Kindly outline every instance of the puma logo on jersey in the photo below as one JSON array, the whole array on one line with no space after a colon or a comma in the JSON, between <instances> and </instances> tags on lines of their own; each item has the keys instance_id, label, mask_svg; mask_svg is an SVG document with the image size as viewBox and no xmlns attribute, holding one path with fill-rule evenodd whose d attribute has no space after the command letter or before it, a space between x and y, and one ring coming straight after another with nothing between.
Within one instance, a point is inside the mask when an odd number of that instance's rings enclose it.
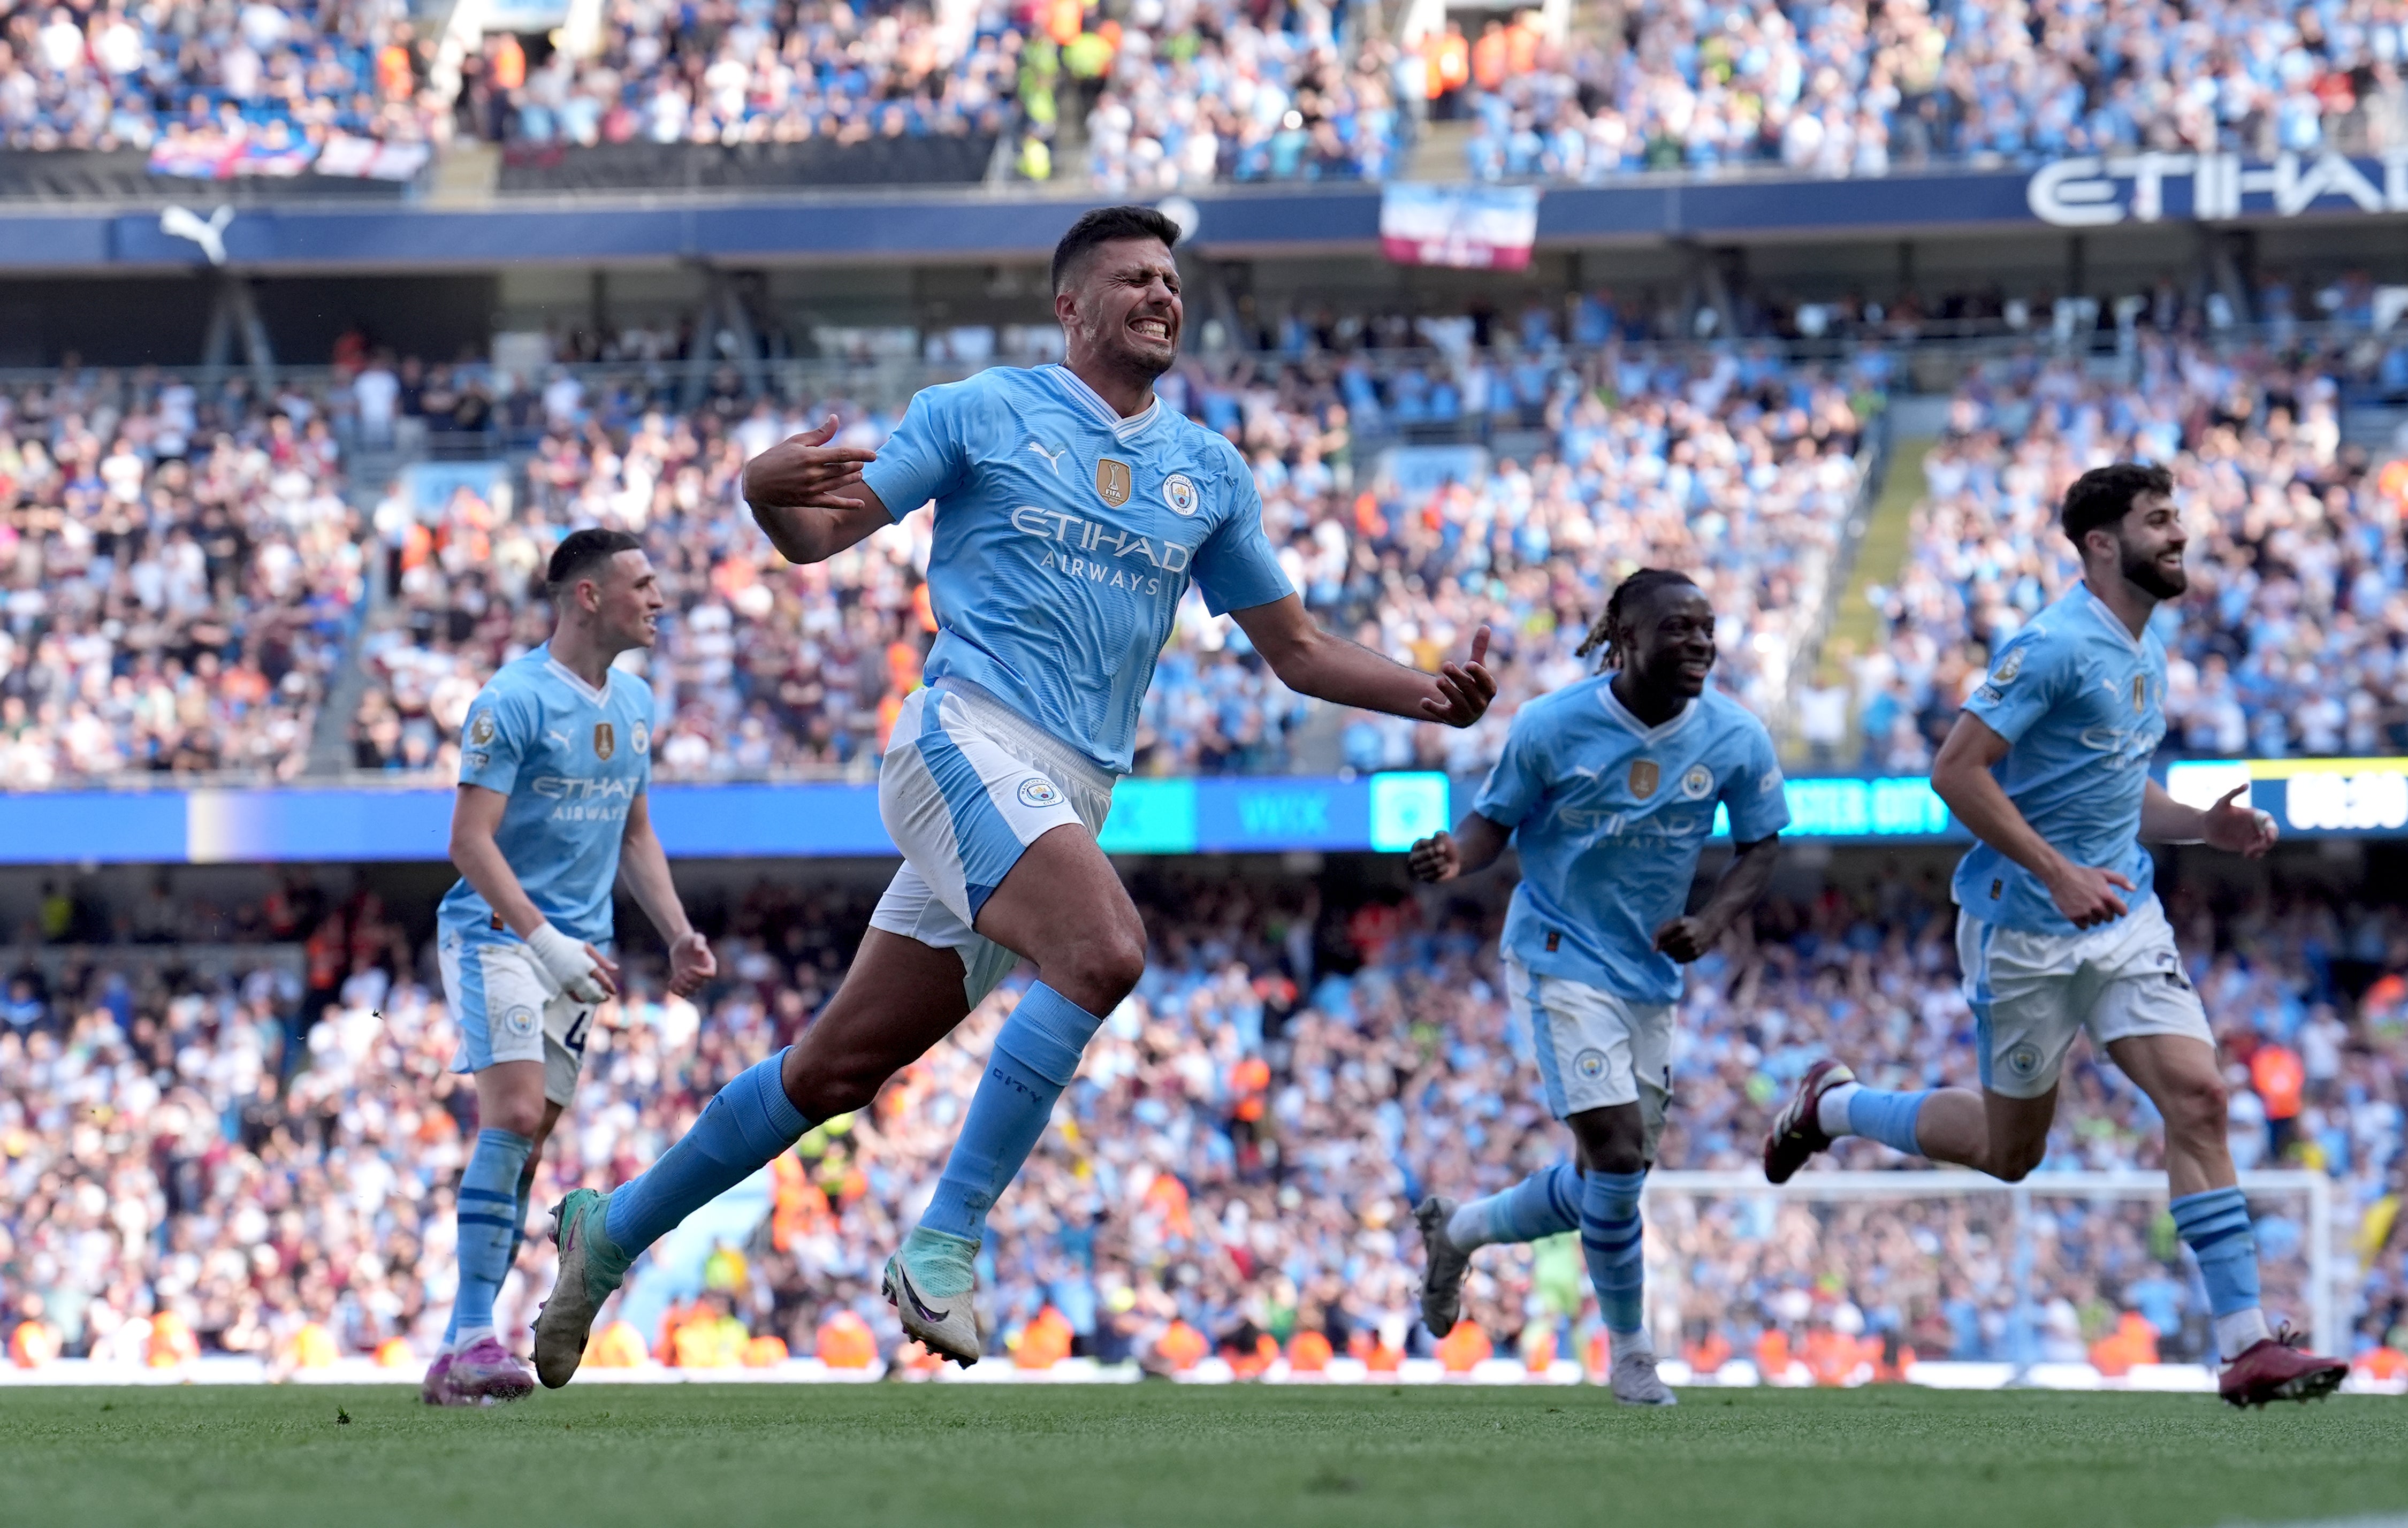
<instances>
[{"instance_id":1,"label":"puma logo on jersey","mask_svg":"<svg viewBox=\"0 0 2408 1528\"><path fill-rule=\"evenodd\" d=\"M1049 452L1039 442L1030 441L1027 445L1027 450L1039 455L1045 460L1055 476L1059 477L1059 461L1067 452L1067 448L1062 448Z\"/></svg>"},{"instance_id":2,"label":"puma logo on jersey","mask_svg":"<svg viewBox=\"0 0 2408 1528\"><path fill-rule=\"evenodd\" d=\"M565 732L556 731L547 728L544 735L564 749L569 748L571 740L569 735Z\"/></svg>"}]
</instances>

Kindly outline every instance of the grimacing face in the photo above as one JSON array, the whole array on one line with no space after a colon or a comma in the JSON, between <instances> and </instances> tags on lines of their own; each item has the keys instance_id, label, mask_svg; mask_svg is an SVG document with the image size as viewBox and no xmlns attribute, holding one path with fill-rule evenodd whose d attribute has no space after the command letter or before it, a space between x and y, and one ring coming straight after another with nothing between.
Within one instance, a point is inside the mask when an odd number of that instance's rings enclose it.
<instances>
[{"instance_id":1,"label":"grimacing face","mask_svg":"<svg viewBox=\"0 0 2408 1528\"><path fill-rule=\"evenodd\" d=\"M2170 495L2146 492L2138 496L2117 525L2091 534L2111 536L2115 548L2119 571L2126 579L2159 600L2176 599L2187 590L2187 574L2183 561L2187 540L2180 514Z\"/></svg>"},{"instance_id":2,"label":"grimacing face","mask_svg":"<svg viewBox=\"0 0 2408 1528\"><path fill-rule=\"evenodd\" d=\"M1176 360L1183 319L1179 273L1169 249L1155 238L1117 239L1097 246L1082 256L1054 303L1069 346L1123 369L1151 378L1168 371Z\"/></svg>"},{"instance_id":3,"label":"grimacing face","mask_svg":"<svg viewBox=\"0 0 2408 1528\"><path fill-rule=\"evenodd\" d=\"M1715 617L1703 592L1689 584L1666 584L1648 593L1635 613L1626 612L1621 636L1626 666L1636 683L1689 700L1702 693L1717 654L1714 638Z\"/></svg>"}]
</instances>

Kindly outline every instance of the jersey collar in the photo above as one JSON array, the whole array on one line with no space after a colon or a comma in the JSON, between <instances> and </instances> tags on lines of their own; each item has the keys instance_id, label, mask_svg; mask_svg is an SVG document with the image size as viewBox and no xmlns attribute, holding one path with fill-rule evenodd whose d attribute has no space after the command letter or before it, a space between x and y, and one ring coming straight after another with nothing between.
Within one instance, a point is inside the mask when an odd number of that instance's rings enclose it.
<instances>
[{"instance_id":1,"label":"jersey collar","mask_svg":"<svg viewBox=\"0 0 2408 1528\"><path fill-rule=\"evenodd\" d=\"M2145 653L2144 644L2090 588L2086 579L2078 586L2085 603L2100 623L2111 631L2125 645L2137 653Z\"/></svg>"},{"instance_id":2,"label":"jersey collar","mask_svg":"<svg viewBox=\"0 0 2408 1528\"><path fill-rule=\"evenodd\" d=\"M1153 397L1145 410L1133 417L1124 418L1067 365L1051 364L1039 369L1051 377L1074 403L1092 415L1120 441L1127 442L1153 427L1165 411L1159 396Z\"/></svg>"},{"instance_id":3,"label":"jersey collar","mask_svg":"<svg viewBox=\"0 0 2408 1528\"><path fill-rule=\"evenodd\" d=\"M598 689L591 685L574 671L552 655L547 643L544 651L545 662L548 671L566 684L576 693L592 704L599 706L607 702L609 691L609 671L606 670L605 685Z\"/></svg>"},{"instance_id":4,"label":"jersey collar","mask_svg":"<svg viewBox=\"0 0 2408 1528\"><path fill-rule=\"evenodd\" d=\"M1608 717L1649 744L1663 740L1684 726L1699 709L1702 697L1694 698L1684 703L1672 718L1652 728L1640 721L1613 693L1611 679L1598 688L1601 702Z\"/></svg>"}]
</instances>

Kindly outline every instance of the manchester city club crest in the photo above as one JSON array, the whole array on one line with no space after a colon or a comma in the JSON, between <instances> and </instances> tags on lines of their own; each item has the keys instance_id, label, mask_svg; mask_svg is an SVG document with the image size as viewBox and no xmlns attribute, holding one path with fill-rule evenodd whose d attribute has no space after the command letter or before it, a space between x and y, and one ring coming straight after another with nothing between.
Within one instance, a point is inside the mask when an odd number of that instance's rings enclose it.
<instances>
[{"instance_id":1,"label":"manchester city club crest","mask_svg":"<svg viewBox=\"0 0 2408 1528\"><path fill-rule=\"evenodd\" d=\"M650 752L651 734L648 723L638 721L634 726L631 736L631 745L634 750L640 754Z\"/></svg>"},{"instance_id":2,"label":"manchester city club crest","mask_svg":"<svg viewBox=\"0 0 2408 1528\"><path fill-rule=\"evenodd\" d=\"M1110 458L1100 458L1096 464L1096 488L1099 496L1107 506L1117 508L1128 503L1132 490L1132 470L1129 464Z\"/></svg>"},{"instance_id":3,"label":"manchester city club crest","mask_svg":"<svg viewBox=\"0 0 2408 1528\"><path fill-rule=\"evenodd\" d=\"M1627 783L1630 793L1637 798L1643 799L1652 795L1660 781L1660 767L1654 760L1641 759L1632 762L1628 769Z\"/></svg>"},{"instance_id":4,"label":"manchester city club crest","mask_svg":"<svg viewBox=\"0 0 2408 1528\"><path fill-rule=\"evenodd\" d=\"M615 734L613 726L609 721L597 722L594 729L593 739L595 753L599 760L606 761L611 758L615 750Z\"/></svg>"},{"instance_id":5,"label":"manchester city club crest","mask_svg":"<svg viewBox=\"0 0 2408 1528\"><path fill-rule=\"evenodd\" d=\"M1684 797L1692 801L1704 799L1713 790L1714 781L1711 769L1702 763L1691 766L1683 776L1681 787Z\"/></svg>"},{"instance_id":6,"label":"manchester city club crest","mask_svg":"<svg viewBox=\"0 0 2408 1528\"><path fill-rule=\"evenodd\" d=\"M1050 807L1062 800L1060 791L1049 781L1039 778L1031 778L1023 781L1017 789L1017 796L1024 805L1037 808Z\"/></svg>"},{"instance_id":7,"label":"manchester city club crest","mask_svg":"<svg viewBox=\"0 0 2408 1528\"><path fill-rule=\"evenodd\" d=\"M1197 492L1192 480L1183 474L1172 474L1164 481L1163 493L1166 504L1174 513L1183 517L1192 517L1197 511L1199 500Z\"/></svg>"},{"instance_id":8,"label":"manchester city club crest","mask_svg":"<svg viewBox=\"0 0 2408 1528\"><path fill-rule=\"evenodd\" d=\"M522 1006L510 1007L504 1016L504 1024L510 1034L523 1038L534 1035L537 1024L537 1015L531 1007Z\"/></svg>"},{"instance_id":9,"label":"manchester city club crest","mask_svg":"<svg viewBox=\"0 0 2408 1528\"><path fill-rule=\"evenodd\" d=\"M1595 1049L1584 1049L1575 1056L1574 1068L1581 1079L1594 1082L1603 1077L1607 1066L1607 1058L1602 1051Z\"/></svg>"}]
</instances>

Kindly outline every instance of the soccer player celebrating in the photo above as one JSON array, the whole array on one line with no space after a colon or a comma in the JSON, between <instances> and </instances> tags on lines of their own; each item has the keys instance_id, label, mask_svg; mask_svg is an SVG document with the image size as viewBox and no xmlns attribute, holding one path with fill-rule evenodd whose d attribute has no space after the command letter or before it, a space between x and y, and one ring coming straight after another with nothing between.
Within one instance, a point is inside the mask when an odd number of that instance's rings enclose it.
<instances>
[{"instance_id":1,"label":"soccer player celebrating","mask_svg":"<svg viewBox=\"0 0 2408 1528\"><path fill-rule=\"evenodd\" d=\"M1466 663L1424 675L1323 631L1290 589L1261 527L1261 504L1246 463L1229 442L1164 407L1152 387L1175 362L1182 318L1174 222L1147 207L1091 210L1062 237L1052 260L1055 314L1066 333L1065 364L992 370L921 393L880 452L830 447L835 421L767 450L746 468L747 501L776 548L795 563L821 562L933 499L936 508L928 582L939 630L920 689L902 707L881 772L882 817L905 858L837 995L795 1046L729 1083L693 1129L647 1172L608 1195L573 1192L554 1213L561 1273L536 1329L538 1375L555 1387L574 1374L594 1317L634 1257L689 1213L787 1149L813 1122L868 1105L888 1077L946 1035L1024 957L1039 971L1003 1028L927 1212L885 1269L885 1288L909 1335L967 1365L981 1354L972 1275L988 1211L1033 1149L1095 1030L1141 976L1146 940L1140 916L1096 842L1115 778L1129 769L1138 709L1191 579L1292 689L1332 701L1461 727L1479 720L1494 693L1480 630Z\"/></svg>"},{"instance_id":2,"label":"soccer player celebrating","mask_svg":"<svg viewBox=\"0 0 2408 1528\"><path fill-rule=\"evenodd\" d=\"M1617 587L1578 653L1603 648L1598 673L1523 707L1514 717L1504 752L1457 828L1417 842L1408 863L1416 879L1440 883L1492 865L1512 837L1522 864L1500 944L1509 1005L1531 1035L1549 1109L1570 1128L1576 1157L1498 1193L1466 1204L1433 1195L1415 1211L1426 1249L1423 1318L1436 1337L1454 1329L1471 1252L1494 1242L1522 1242L1577 1229L1612 1349L1612 1392L1624 1404L1673 1406L1643 1325L1641 1194L1670 1100L1670 1050L1682 965L1699 959L1766 890L1788 815L1773 745L1760 721L1706 682L1716 655L1714 614L1700 589L1680 572L1643 568ZM1699 911L1683 912L1719 806L1727 809L1736 853Z\"/></svg>"},{"instance_id":3,"label":"soccer player celebrating","mask_svg":"<svg viewBox=\"0 0 2408 1528\"><path fill-rule=\"evenodd\" d=\"M518 1399L534 1389L534 1376L496 1333L492 1307L519 1246L541 1146L574 1092L594 1008L618 990L612 946L612 887L620 874L668 945L671 991L691 992L715 973L714 956L689 924L647 811L652 696L642 681L611 667L621 651L652 646L664 596L637 538L625 533L585 528L563 539L548 565L559 614L551 640L501 668L470 704L463 732L460 778L451 834L451 857L462 874L438 908L438 950L447 1003L462 1035L452 1070L474 1073L480 1129L457 1192L459 1286L443 1349L424 1377L422 1398L433 1405L476 1405Z\"/></svg>"},{"instance_id":4,"label":"soccer player celebrating","mask_svg":"<svg viewBox=\"0 0 2408 1528\"><path fill-rule=\"evenodd\" d=\"M1890 1092L1863 1086L1835 1059L1814 1063L1764 1143L1766 1177L1783 1183L1837 1136L1860 1134L1904 1152L1971 1166L2009 1182L2023 1179L2044 1157L2062 1064L2077 1032L2086 1031L2162 1114L2173 1221L2199 1262L2211 1298L2225 1399L2238 1406L2322 1396L2346 1378L2345 1364L2302 1353L2271 1332L2261 1309L2254 1235L2227 1142L2227 1099L2211 1031L2157 896L2146 842L2200 843L2258 858L2276 841L2272 818L2235 802L2243 785L2204 810L2174 802L2147 772L2164 731L2165 649L2149 623L2160 602L2184 594L2186 536L2165 468L2126 462L2087 471L2067 492L2060 521L2080 553L2085 581L2040 613L2003 647L1985 682L1976 689L1933 764L1931 786L1979 841L1956 870L1956 939L1964 989L1977 1023L1981 1088Z\"/></svg>"}]
</instances>

